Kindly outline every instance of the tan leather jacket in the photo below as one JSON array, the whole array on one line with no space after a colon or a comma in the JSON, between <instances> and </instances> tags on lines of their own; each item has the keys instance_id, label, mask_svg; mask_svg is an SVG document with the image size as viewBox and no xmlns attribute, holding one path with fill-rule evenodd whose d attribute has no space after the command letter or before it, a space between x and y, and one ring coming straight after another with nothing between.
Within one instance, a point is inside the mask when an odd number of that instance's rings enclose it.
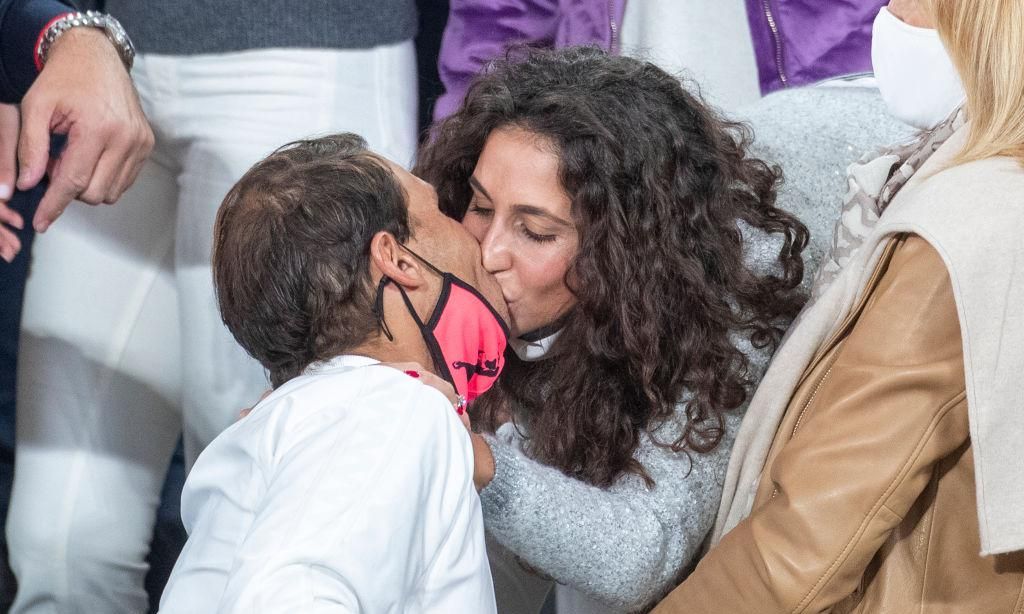
<instances>
[{"instance_id":1,"label":"tan leather jacket","mask_svg":"<svg viewBox=\"0 0 1024 614\"><path fill-rule=\"evenodd\" d=\"M802 377L773 442L762 476L751 516L736 527L703 560L692 575L653 611L659 614L815 612L920 614L1024 612L1024 553L987 557L980 556L973 463L969 434L960 330L951 285L942 260L925 240L912 236L891 241L858 306L833 338L823 346Z\"/></svg>"}]
</instances>

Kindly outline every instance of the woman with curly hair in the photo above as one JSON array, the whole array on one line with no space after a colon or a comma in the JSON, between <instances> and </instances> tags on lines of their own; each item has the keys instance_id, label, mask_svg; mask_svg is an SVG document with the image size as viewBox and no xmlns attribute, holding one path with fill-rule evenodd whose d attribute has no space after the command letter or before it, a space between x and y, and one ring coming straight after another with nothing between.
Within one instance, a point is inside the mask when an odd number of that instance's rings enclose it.
<instances>
[{"instance_id":1,"label":"woman with curly hair","mask_svg":"<svg viewBox=\"0 0 1024 614\"><path fill-rule=\"evenodd\" d=\"M433 141L421 152L416 173L436 186L442 210L461 221L480 242L485 266L497 278L509 307L513 339L501 383L474 403L476 474L489 535L500 612L536 612L553 581L571 588L574 598L629 612L649 605L665 594L689 568L714 521L731 442L751 390L786 326L801 306L802 259L808 232L797 219L774 206L778 171L745 153L751 138L746 128L718 117L676 79L650 64L585 47L554 51L516 49L475 80L460 110L436 127Z\"/></svg>"}]
</instances>

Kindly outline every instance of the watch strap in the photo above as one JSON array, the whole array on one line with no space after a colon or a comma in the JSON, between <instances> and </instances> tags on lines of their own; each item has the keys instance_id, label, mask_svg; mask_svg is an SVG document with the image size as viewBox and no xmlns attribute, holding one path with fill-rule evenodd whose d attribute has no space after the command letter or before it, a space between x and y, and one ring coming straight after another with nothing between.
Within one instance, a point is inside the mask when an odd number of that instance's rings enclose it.
<instances>
[{"instance_id":1,"label":"watch strap","mask_svg":"<svg viewBox=\"0 0 1024 614\"><path fill-rule=\"evenodd\" d=\"M36 62L39 70L45 65L51 49L59 38L69 30L75 27L94 27L102 29L117 51L125 67L130 71L134 61L135 51L129 37L118 21L109 15L96 11L86 11L84 12L71 12L54 19L41 34L36 49Z\"/></svg>"}]
</instances>

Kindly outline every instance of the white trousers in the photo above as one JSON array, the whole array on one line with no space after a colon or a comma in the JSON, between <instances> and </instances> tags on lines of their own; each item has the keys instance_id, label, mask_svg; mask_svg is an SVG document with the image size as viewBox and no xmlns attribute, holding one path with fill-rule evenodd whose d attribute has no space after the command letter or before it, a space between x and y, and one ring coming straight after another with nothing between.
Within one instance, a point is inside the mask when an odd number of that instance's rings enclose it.
<instances>
[{"instance_id":1,"label":"white trousers","mask_svg":"<svg viewBox=\"0 0 1024 614\"><path fill-rule=\"evenodd\" d=\"M760 95L756 63L744 0L691 1L669 0L635 0L627 2L621 30L621 46L623 54L651 61L672 74L691 80L690 87L696 84L707 101L729 114L759 99Z\"/></svg>"},{"instance_id":2,"label":"white trousers","mask_svg":"<svg viewBox=\"0 0 1024 614\"><path fill-rule=\"evenodd\" d=\"M162 484L178 436L184 431L188 463L269 386L261 367L238 347L220 320L212 287L210 260L214 215L225 193L251 165L281 145L299 138L343 131L362 133L374 150L400 163L411 164L416 142L416 73L412 42L366 50L263 50L208 56L141 56L132 74L157 137L155 151L136 183L115 207L89 208L76 203L37 243L26 299L20 362L16 474L7 528L11 562L19 583L14 614L79 612L112 614L145 612L148 604L143 586L145 562Z\"/></svg>"}]
</instances>

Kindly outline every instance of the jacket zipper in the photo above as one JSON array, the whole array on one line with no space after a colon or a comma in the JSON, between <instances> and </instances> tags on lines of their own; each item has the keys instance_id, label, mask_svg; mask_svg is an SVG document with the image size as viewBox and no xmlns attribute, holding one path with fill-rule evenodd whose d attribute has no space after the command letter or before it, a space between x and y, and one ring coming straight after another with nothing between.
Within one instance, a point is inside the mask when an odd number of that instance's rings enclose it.
<instances>
[{"instance_id":1,"label":"jacket zipper","mask_svg":"<svg viewBox=\"0 0 1024 614\"><path fill-rule=\"evenodd\" d=\"M611 39L610 51L613 53L617 51L618 25L614 18L614 0L609 0L607 4L609 19L609 24Z\"/></svg>"},{"instance_id":2,"label":"jacket zipper","mask_svg":"<svg viewBox=\"0 0 1024 614\"><path fill-rule=\"evenodd\" d=\"M817 364L846 333L854 321L859 316L883 274L886 270L899 241L898 239L889 239L875 268L864 287L861 297L853 309L840 326L829 337L815 356L810 364Z\"/></svg>"},{"instance_id":3,"label":"jacket zipper","mask_svg":"<svg viewBox=\"0 0 1024 614\"><path fill-rule=\"evenodd\" d=\"M829 377L832 371L832 367L830 367L821 377L815 385L814 391L802 407L794 426L790 435L790 439L794 438L810 406L813 402L821 388ZM774 488L770 499L775 499L778 494L778 488Z\"/></svg>"},{"instance_id":4,"label":"jacket zipper","mask_svg":"<svg viewBox=\"0 0 1024 614\"><path fill-rule=\"evenodd\" d=\"M814 391L802 408L792 430L790 438L792 439L796 434L808 409L813 402L821 388L829 377L832 371L832 367L830 367L819 380L816 385Z\"/></svg>"},{"instance_id":5,"label":"jacket zipper","mask_svg":"<svg viewBox=\"0 0 1024 614\"><path fill-rule=\"evenodd\" d=\"M896 241L890 240L879 262L864 288L866 288L855 308L837 330L831 335L811 362L812 365L816 364L825 357L848 331L849 327L856 321L882 275L884 270L888 269L887 265L896 246ZM831 365L818 381L813 392L801 409L790 435L790 439L795 437L805 415L818 392L833 371ZM774 488L770 499L774 499L778 493L778 489ZM803 386L804 382L799 382L798 388ZM839 358L837 353L833 360Z\"/></svg>"},{"instance_id":6,"label":"jacket zipper","mask_svg":"<svg viewBox=\"0 0 1024 614\"><path fill-rule=\"evenodd\" d=\"M775 46L775 60L779 78L784 88L788 86L788 79L785 73L783 65L783 50L781 37L771 7L770 0L763 0L763 10L772 33Z\"/></svg>"}]
</instances>

